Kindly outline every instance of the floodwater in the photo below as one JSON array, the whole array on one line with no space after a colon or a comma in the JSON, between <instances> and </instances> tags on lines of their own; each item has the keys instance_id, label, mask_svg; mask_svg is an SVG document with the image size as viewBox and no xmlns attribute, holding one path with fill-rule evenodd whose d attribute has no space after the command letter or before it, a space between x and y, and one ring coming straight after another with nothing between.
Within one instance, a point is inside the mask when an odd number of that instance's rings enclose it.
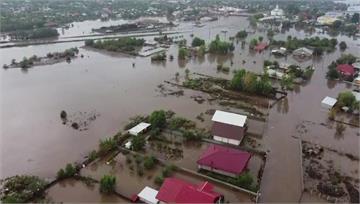
<instances>
[{"instance_id":1,"label":"floodwater","mask_svg":"<svg viewBox=\"0 0 360 204\"><path fill-rule=\"evenodd\" d=\"M81 49L80 53L86 57L73 60L70 64L65 62L53 65L37 67L24 71L20 69L0 70L1 82L1 156L1 178L17 174L32 174L44 177L54 177L58 169L63 168L67 163L80 160L89 152L97 147L99 139L112 136L125 125L130 117L141 114L148 114L157 109L171 109L181 116L196 121L195 117L211 108L217 107L206 102L199 104L189 97L192 95L186 92L184 96L162 96L157 90L157 86L165 80L172 80L178 71L183 78L185 67L191 71L220 77L231 78L233 70L241 67L259 73L261 73L264 59L274 59L269 50L259 54L248 51L247 47L242 50L239 42L232 56L219 56L207 55L203 58L193 59L183 62L177 60L177 47L172 45L167 54L174 54L175 60L160 64L152 64L148 58L112 55ZM301 191L300 153L299 138L335 148L344 149L355 155L359 154L359 137L355 135L360 129L347 127L344 137L339 140L334 137L335 128L309 127L310 131L303 135L297 132L296 126L308 120L318 124L327 122L327 114L321 108L320 103L324 96L336 97L339 92L351 88L342 83L331 85L325 78L328 64L342 54L337 51L326 55L321 60L307 61L302 66L314 64L316 68L311 81L288 95L286 102L271 108L262 143L269 152L261 187L262 194L261 202L279 201L298 202ZM207 40L207 42L218 34L224 39L245 28L249 30L246 18L240 17L226 17L214 22L210 22L201 28L194 28L191 23L185 23L177 27L192 31L182 34L190 43L190 33ZM76 46L83 46L82 42L65 43L0 49L1 62L8 64L13 59L20 60L25 56L29 57L35 54L40 56L50 52L59 51ZM87 131L78 131L62 124L60 117L60 110L65 110L69 114L76 114L80 112L95 112L101 116L90 124ZM344 53L360 53L356 40L341 36L337 39L346 39L349 48ZM216 68L217 63L223 63L230 66L230 59L234 62L229 74L217 73ZM297 63L290 57L280 58L279 62ZM199 125L209 128L210 123L208 116L205 122ZM289 30L294 36L304 37L302 33ZM265 33L258 32L247 39L261 35L265 37ZM229 32L223 33L224 28ZM287 33L278 35L288 36ZM131 66L135 61L135 67Z\"/></svg>"},{"instance_id":2,"label":"floodwater","mask_svg":"<svg viewBox=\"0 0 360 204\"><path fill-rule=\"evenodd\" d=\"M119 203L128 203L128 201L118 196L112 194L108 195L99 193L99 185L94 183L94 186L88 186L82 182L72 179L67 179L62 181L61 181L53 186L47 190L47 198L52 202L60 203L61 202L95 202L110 203L114 202Z\"/></svg>"}]
</instances>

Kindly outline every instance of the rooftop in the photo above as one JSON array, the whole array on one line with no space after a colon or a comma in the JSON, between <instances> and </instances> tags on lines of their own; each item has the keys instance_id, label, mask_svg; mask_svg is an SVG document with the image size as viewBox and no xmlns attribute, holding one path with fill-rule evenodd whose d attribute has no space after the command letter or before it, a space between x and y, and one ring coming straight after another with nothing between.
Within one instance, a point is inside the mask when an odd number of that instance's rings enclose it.
<instances>
[{"instance_id":1,"label":"rooftop","mask_svg":"<svg viewBox=\"0 0 360 204\"><path fill-rule=\"evenodd\" d=\"M325 104L329 106L332 107L336 104L337 100L337 99L327 96L322 100L322 102L320 103Z\"/></svg>"},{"instance_id":2,"label":"rooftop","mask_svg":"<svg viewBox=\"0 0 360 204\"><path fill-rule=\"evenodd\" d=\"M154 189L147 186L138 194L138 197L142 199L145 202L154 204L158 203L158 199L156 199L156 195L158 194L158 191Z\"/></svg>"},{"instance_id":3,"label":"rooftop","mask_svg":"<svg viewBox=\"0 0 360 204\"><path fill-rule=\"evenodd\" d=\"M195 185L179 179L175 178L166 178L159 191L156 197L159 201L170 203L212 203L216 202L221 195L213 191L213 185L207 182L202 183L199 185Z\"/></svg>"},{"instance_id":4,"label":"rooftop","mask_svg":"<svg viewBox=\"0 0 360 204\"><path fill-rule=\"evenodd\" d=\"M231 148L226 147L218 145L212 145L208 147L208 148L201 156L199 160L196 162L200 165L203 165L227 172L237 174L241 174L245 169L249 160L250 160L251 155L250 153Z\"/></svg>"},{"instance_id":5,"label":"rooftop","mask_svg":"<svg viewBox=\"0 0 360 204\"><path fill-rule=\"evenodd\" d=\"M236 126L243 127L245 127L244 126L246 122L247 116L242 115L238 114L221 111L217 110L213 116L212 119L212 121L216 122L223 123Z\"/></svg>"},{"instance_id":6,"label":"rooftop","mask_svg":"<svg viewBox=\"0 0 360 204\"><path fill-rule=\"evenodd\" d=\"M150 126L151 126L151 124L142 122L140 123L134 127L129 130L129 133L136 136L137 135Z\"/></svg>"},{"instance_id":7,"label":"rooftop","mask_svg":"<svg viewBox=\"0 0 360 204\"><path fill-rule=\"evenodd\" d=\"M337 64L337 69L340 73L341 72L345 75L351 75L351 76L355 74L355 71L353 66L348 64L339 64L338 66Z\"/></svg>"}]
</instances>

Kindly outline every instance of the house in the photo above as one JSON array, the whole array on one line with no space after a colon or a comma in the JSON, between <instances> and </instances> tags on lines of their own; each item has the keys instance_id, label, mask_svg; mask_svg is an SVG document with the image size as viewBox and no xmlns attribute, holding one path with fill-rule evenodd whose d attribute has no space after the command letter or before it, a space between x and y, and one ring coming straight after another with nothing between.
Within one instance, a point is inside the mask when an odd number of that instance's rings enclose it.
<instances>
[{"instance_id":1,"label":"house","mask_svg":"<svg viewBox=\"0 0 360 204\"><path fill-rule=\"evenodd\" d=\"M255 47L254 49L258 52L261 52L267 48L268 44L267 43L261 42L262 43L258 43Z\"/></svg>"},{"instance_id":2,"label":"house","mask_svg":"<svg viewBox=\"0 0 360 204\"><path fill-rule=\"evenodd\" d=\"M282 47L278 48L280 49L275 49L271 50L271 53L275 55L285 55L287 50L286 48Z\"/></svg>"},{"instance_id":3,"label":"house","mask_svg":"<svg viewBox=\"0 0 360 204\"><path fill-rule=\"evenodd\" d=\"M156 200L156 197L158 193L158 191L154 189L147 186L137 195L137 197L138 199L143 202L149 204L157 204L159 202L157 198Z\"/></svg>"},{"instance_id":4,"label":"house","mask_svg":"<svg viewBox=\"0 0 360 204\"><path fill-rule=\"evenodd\" d=\"M140 134L146 131L151 125L152 124L142 122L140 123L134 127L129 130L128 131L129 134L136 136L139 134Z\"/></svg>"},{"instance_id":5,"label":"house","mask_svg":"<svg viewBox=\"0 0 360 204\"><path fill-rule=\"evenodd\" d=\"M311 57L313 55L313 51L304 47L300 47L302 48L299 48L293 51L293 55L295 56L304 58L305 57Z\"/></svg>"},{"instance_id":6,"label":"house","mask_svg":"<svg viewBox=\"0 0 360 204\"><path fill-rule=\"evenodd\" d=\"M213 139L222 142L237 145L239 145L243 138L247 129L246 120L247 120L247 116L242 115L238 114L221 111L217 110L214 114L212 118L212 121L214 121L212 128Z\"/></svg>"},{"instance_id":7,"label":"house","mask_svg":"<svg viewBox=\"0 0 360 204\"><path fill-rule=\"evenodd\" d=\"M282 9L281 10L277 4L275 8L276 9L273 9L270 13L271 16L284 16L284 11Z\"/></svg>"},{"instance_id":8,"label":"house","mask_svg":"<svg viewBox=\"0 0 360 204\"><path fill-rule=\"evenodd\" d=\"M355 73L355 70L353 66L348 64L341 64L337 65L337 70L342 76L346 77L350 77L350 78L354 77Z\"/></svg>"},{"instance_id":9,"label":"house","mask_svg":"<svg viewBox=\"0 0 360 204\"><path fill-rule=\"evenodd\" d=\"M334 104L335 105L337 101L337 99L327 96L322 100L321 105L323 108L329 109L333 108Z\"/></svg>"},{"instance_id":10,"label":"house","mask_svg":"<svg viewBox=\"0 0 360 204\"><path fill-rule=\"evenodd\" d=\"M179 179L175 178L166 178L159 191L156 197L161 203L216 203L221 201L222 197L219 193L213 191L213 185L208 182L204 182L198 185L195 185Z\"/></svg>"},{"instance_id":11,"label":"house","mask_svg":"<svg viewBox=\"0 0 360 204\"><path fill-rule=\"evenodd\" d=\"M218 145L210 145L206 151L202 154L197 162L199 169L204 169L210 171L228 176L235 177L241 174L246 168L249 161L251 157L250 153L239 150Z\"/></svg>"}]
</instances>

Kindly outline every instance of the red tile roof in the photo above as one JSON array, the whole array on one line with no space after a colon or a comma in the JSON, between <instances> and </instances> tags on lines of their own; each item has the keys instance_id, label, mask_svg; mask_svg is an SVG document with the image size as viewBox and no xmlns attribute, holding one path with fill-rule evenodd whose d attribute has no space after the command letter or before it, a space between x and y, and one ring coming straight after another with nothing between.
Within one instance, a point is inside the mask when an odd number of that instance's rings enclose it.
<instances>
[{"instance_id":1,"label":"red tile roof","mask_svg":"<svg viewBox=\"0 0 360 204\"><path fill-rule=\"evenodd\" d=\"M215 136L223 137L226 138L233 139L241 141L244 135L246 127L241 127L227 124L216 122L215 121L212 127L212 134Z\"/></svg>"},{"instance_id":2,"label":"red tile roof","mask_svg":"<svg viewBox=\"0 0 360 204\"><path fill-rule=\"evenodd\" d=\"M355 74L355 70L353 66L348 64L341 64L337 65L337 70L343 74L345 75L352 76Z\"/></svg>"},{"instance_id":3,"label":"red tile roof","mask_svg":"<svg viewBox=\"0 0 360 204\"><path fill-rule=\"evenodd\" d=\"M268 44L267 46L267 43L262 42L258 44L257 44L254 49L257 51L261 51L267 48Z\"/></svg>"},{"instance_id":4,"label":"red tile roof","mask_svg":"<svg viewBox=\"0 0 360 204\"><path fill-rule=\"evenodd\" d=\"M176 178L166 178L160 189L158 194L157 194L156 198L160 201L168 203L214 203L220 198L220 194L213 191L213 185L207 182L202 183L202 184L197 186Z\"/></svg>"},{"instance_id":5,"label":"red tile roof","mask_svg":"<svg viewBox=\"0 0 360 204\"><path fill-rule=\"evenodd\" d=\"M250 159L251 155L250 153L239 150L218 145L211 145L201 156L199 160L197 162L199 165L208 166L208 167L227 172L235 174L241 174L245 169Z\"/></svg>"}]
</instances>

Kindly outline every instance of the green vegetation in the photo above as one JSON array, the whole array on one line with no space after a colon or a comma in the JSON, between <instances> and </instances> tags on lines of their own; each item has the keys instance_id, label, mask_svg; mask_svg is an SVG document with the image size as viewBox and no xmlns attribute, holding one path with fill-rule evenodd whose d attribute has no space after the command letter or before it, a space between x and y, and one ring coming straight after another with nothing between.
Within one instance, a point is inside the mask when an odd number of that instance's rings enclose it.
<instances>
[{"instance_id":1,"label":"green vegetation","mask_svg":"<svg viewBox=\"0 0 360 204\"><path fill-rule=\"evenodd\" d=\"M178 54L178 58L181 59L186 59L189 54L189 52L187 48L183 47L179 47Z\"/></svg>"},{"instance_id":2,"label":"green vegetation","mask_svg":"<svg viewBox=\"0 0 360 204\"><path fill-rule=\"evenodd\" d=\"M154 111L150 116L149 120L152 126L152 128L163 128L166 124L166 116L165 111L161 110L157 111Z\"/></svg>"},{"instance_id":3,"label":"green vegetation","mask_svg":"<svg viewBox=\"0 0 360 204\"><path fill-rule=\"evenodd\" d=\"M195 127L197 125L194 122L184 118L180 117L174 117L170 119L169 124L169 128L172 130L177 130L181 128L190 129Z\"/></svg>"},{"instance_id":4,"label":"green vegetation","mask_svg":"<svg viewBox=\"0 0 360 204\"><path fill-rule=\"evenodd\" d=\"M98 154L100 157L105 155L114 150L117 148L117 142L115 138L107 138L103 140L100 140Z\"/></svg>"},{"instance_id":5,"label":"green vegetation","mask_svg":"<svg viewBox=\"0 0 360 204\"><path fill-rule=\"evenodd\" d=\"M282 89L293 90L294 82L294 77L291 75L284 75L281 79L280 81L280 85Z\"/></svg>"},{"instance_id":6,"label":"green vegetation","mask_svg":"<svg viewBox=\"0 0 360 204\"><path fill-rule=\"evenodd\" d=\"M311 77L314 71L314 69L310 66L306 67L305 69L301 69L299 66L295 65L290 65L288 69L288 74L294 76L296 78L301 78L305 80L309 80Z\"/></svg>"},{"instance_id":7,"label":"green vegetation","mask_svg":"<svg viewBox=\"0 0 360 204\"><path fill-rule=\"evenodd\" d=\"M342 41L339 43L339 46L340 50L346 50L347 46L346 42Z\"/></svg>"},{"instance_id":8,"label":"green vegetation","mask_svg":"<svg viewBox=\"0 0 360 204\"><path fill-rule=\"evenodd\" d=\"M314 55L318 55L323 53L323 51L325 51L330 52L335 50L337 44L337 40L336 39L332 39L324 38L320 39L319 37L308 38L302 39L298 39L295 37L288 36L287 41L281 41L272 40L270 44L270 45L277 46L285 47L288 50L292 51L301 47L308 47L313 48L315 53Z\"/></svg>"},{"instance_id":9,"label":"green vegetation","mask_svg":"<svg viewBox=\"0 0 360 204\"><path fill-rule=\"evenodd\" d=\"M10 33L9 35L12 39L19 40L35 39L42 38L57 37L59 34L56 29L52 28L38 28L36 29L17 31Z\"/></svg>"},{"instance_id":10,"label":"green vegetation","mask_svg":"<svg viewBox=\"0 0 360 204\"><path fill-rule=\"evenodd\" d=\"M116 178L115 176L111 175L105 175L101 178L100 183L100 191L101 193L105 193L107 194L115 192Z\"/></svg>"},{"instance_id":11,"label":"green vegetation","mask_svg":"<svg viewBox=\"0 0 360 204\"><path fill-rule=\"evenodd\" d=\"M200 46L205 45L205 40L201 39L202 38L195 37L192 42L192 47L196 47Z\"/></svg>"},{"instance_id":12,"label":"green vegetation","mask_svg":"<svg viewBox=\"0 0 360 204\"><path fill-rule=\"evenodd\" d=\"M71 164L70 163L66 165L65 170L64 169L60 169L57 173L57 178L60 179L66 178L73 177L77 172L76 168Z\"/></svg>"},{"instance_id":13,"label":"green vegetation","mask_svg":"<svg viewBox=\"0 0 360 204\"><path fill-rule=\"evenodd\" d=\"M153 156L149 156L151 157L146 156L144 159L144 165L145 169L149 170L154 168L157 162L157 159Z\"/></svg>"},{"instance_id":14,"label":"green vegetation","mask_svg":"<svg viewBox=\"0 0 360 204\"><path fill-rule=\"evenodd\" d=\"M93 161L98 158L98 154L96 150L94 150L89 153L88 158L89 162Z\"/></svg>"},{"instance_id":15,"label":"green vegetation","mask_svg":"<svg viewBox=\"0 0 360 204\"><path fill-rule=\"evenodd\" d=\"M131 143L131 147L133 151L139 151L143 149L145 145L146 141L144 136L142 135L138 135L133 137L132 138Z\"/></svg>"},{"instance_id":16,"label":"green vegetation","mask_svg":"<svg viewBox=\"0 0 360 204\"><path fill-rule=\"evenodd\" d=\"M258 186L254 185L254 180L252 176L249 172L245 172L238 176L234 178L235 177L231 177L220 174L213 172L205 170L200 170L206 175L215 178L234 185L239 187L247 189L251 191L256 192L258 191Z\"/></svg>"},{"instance_id":17,"label":"green vegetation","mask_svg":"<svg viewBox=\"0 0 360 204\"><path fill-rule=\"evenodd\" d=\"M250 41L249 46L249 48L252 49L254 49L257 44L258 44L258 40L255 38L254 38Z\"/></svg>"},{"instance_id":18,"label":"green vegetation","mask_svg":"<svg viewBox=\"0 0 360 204\"><path fill-rule=\"evenodd\" d=\"M151 57L151 61L165 61L166 60L166 56L165 52L164 52L157 54Z\"/></svg>"},{"instance_id":19,"label":"green vegetation","mask_svg":"<svg viewBox=\"0 0 360 204\"><path fill-rule=\"evenodd\" d=\"M228 66L223 66L222 64L218 64L220 65L217 65L217 70L218 72L229 73L230 69Z\"/></svg>"},{"instance_id":20,"label":"green vegetation","mask_svg":"<svg viewBox=\"0 0 360 204\"><path fill-rule=\"evenodd\" d=\"M172 176L175 170L176 172L177 168L175 165L168 165L164 167L162 171L161 175L157 176L154 181L156 183L154 184L161 185L163 182L165 177L166 178Z\"/></svg>"},{"instance_id":21,"label":"green vegetation","mask_svg":"<svg viewBox=\"0 0 360 204\"><path fill-rule=\"evenodd\" d=\"M12 177L7 178L2 181L2 188L1 192L0 197L1 202L6 203L23 203L31 201L32 198L36 195L41 195L44 189L47 184L46 182L38 177L34 176L21 175L21 176L17 175Z\"/></svg>"},{"instance_id":22,"label":"green vegetation","mask_svg":"<svg viewBox=\"0 0 360 204\"><path fill-rule=\"evenodd\" d=\"M211 42L209 46L209 52L215 54L226 54L233 51L234 49L234 45L231 43L223 41L221 41L219 35L216 35L216 39Z\"/></svg>"},{"instance_id":23,"label":"green vegetation","mask_svg":"<svg viewBox=\"0 0 360 204\"><path fill-rule=\"evenodd\" d=\"M182 133L182 135L185 139L187 141L199 141L203 138L202 137L200 134L196 133L192 132L194 131L184 130Z\"/></svg>"},{"instance_id":24,"label":"green vegetation","mask_svg":"<svg viewBox=\"0 0 360 204\"><path fill-rule=\"evenodd\" d=\"M243 69L240 70L235 72L233 78L230 83L230 87L234 90L241 91L245 91L245 92L268 96L274 93L274 90L272 86L268 76L266 74L261 77L257 77L254 73L249 72Z\"/></svg>"},{"instance_id":25,"label":"green vegetation","mask_svg":"<svg viewBox=\"0 0 360 204\"><path fill-rule=\"evenodd\" d=\"M343 121L339 122L337 122L336 125L336 134L338 135L342 135L346 128L346 127L343 123Z\"/></svg>"},{"instance_id":26,"label":"green vegetation","mask_svg":"<svg viewBox=\"0 0 360 204\"><path fill-rule=\"evenodd\" d=\"M136 50L140 49L144 44L145 40L143 39L138 39L131 37L121 37L123 38L104 40L96 40L98 41L89 40L85 41L85 45L88 46L98 49L104 49L108 51L117 52L124 52L130 54L137 54Z\"/></svg>"},{"instance_id":27,"label":"green vegetation","mask_svg":"<svg viewBox=\"0 0 360 204\"><path fill-rule=\"evenodd\" d=\"M244 39L245 38L248 36L248 32L247 34L246 30L241 30L243 31L239 31L236 35L236 38Z\"/></svg>"},{"instance_id":28,"label":"green vegetation","mask_svg":"<svg viewBox=\"0 0 360 204\"><path fill-rule=\"evenodd\" d=\"M356 106L358 106L358 103L355 96L352 92L348 91L344 91L346 92L340 92L337 98L338 102L337 100L338 105L342 107L343 106L349 107L350 110L356 109Z\"/></svg>"}]
</instances>

